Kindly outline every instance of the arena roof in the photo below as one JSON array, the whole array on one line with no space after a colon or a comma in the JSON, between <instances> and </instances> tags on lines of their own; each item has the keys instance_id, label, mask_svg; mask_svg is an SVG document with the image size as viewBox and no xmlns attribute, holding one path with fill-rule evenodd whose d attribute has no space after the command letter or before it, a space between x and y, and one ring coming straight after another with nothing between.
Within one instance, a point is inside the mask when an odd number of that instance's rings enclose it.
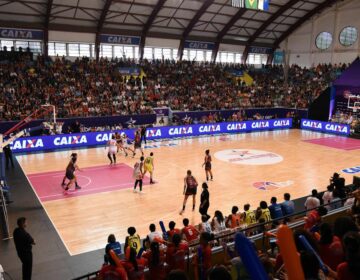
<instances>
[{"instance_id":1,"label":"arena roof","mask_svg":"<svg viewBox=\"0 0 360 280\"><path fill-rule=\"evenodd\" d=\"M191 0L20 0L14 1L0 0L0 25L6 27L33 28L67 31L141 36L143 45L146 36L161 38L181 39L182 45L185 39L221 43L262 46L274 48L298 27L310 18L339 0L271 0L269 11L261 11L235 8L231 6L231 0L201 0L197 1Z\"/></svg>"}]
</instances>

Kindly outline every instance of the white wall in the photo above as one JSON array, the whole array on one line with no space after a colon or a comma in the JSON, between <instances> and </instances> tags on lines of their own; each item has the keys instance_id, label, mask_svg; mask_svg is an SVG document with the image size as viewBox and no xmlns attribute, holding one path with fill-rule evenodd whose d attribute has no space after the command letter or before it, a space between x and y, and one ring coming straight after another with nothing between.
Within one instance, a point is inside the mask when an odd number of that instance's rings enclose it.
<instances>
[{"instance_id":1,"label":"white wall","mask_svg":"<svg viewBox=\"0 0 360 280\"><path fill-rule=\"evenodd\" d=\"M360 55L360 42L359 38L360 34L360 0L346 0L340 2L324 11L319 15L313 17L313 18L298 29L283 42L280 44L280 49L285 51L289 58L289 64L296 64L309 67L321 63L351 63L356 57ZM351 46L346 47L341 45L339 41L339 35L342 29L348 26L352 26L357 28L358 32L358 40ZM316 47L315 42L316 38L319 33L324 31L332 34L333 40L331 46L326 50L321 50Z\"/></svg>"}]
</instances>

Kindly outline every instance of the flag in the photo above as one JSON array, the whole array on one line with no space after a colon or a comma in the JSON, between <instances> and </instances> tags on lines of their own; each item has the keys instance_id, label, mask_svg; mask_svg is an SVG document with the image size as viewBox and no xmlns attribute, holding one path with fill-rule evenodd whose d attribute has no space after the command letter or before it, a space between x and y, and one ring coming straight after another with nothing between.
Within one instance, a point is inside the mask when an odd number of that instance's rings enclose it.
<instances>
[{"instance_id":1,"label":"flag","mask_svg":"<svg viewBox=\"0 0 360 280\"><path fill-rule=\"evenodd\" d=\"M258 0L258 9L261 10L268 11L269 9L269 1L271 0Z\"/></svg>"},{"instance_id":2,"label":"flag","mask_svg":"<svg viewBox=\"0 0 360 280\"><path fill-rule=\"evenodd\" d=\"M258 0L245 0L245 8L250 9L258 9Z\"/></svg>"}]
</instances>

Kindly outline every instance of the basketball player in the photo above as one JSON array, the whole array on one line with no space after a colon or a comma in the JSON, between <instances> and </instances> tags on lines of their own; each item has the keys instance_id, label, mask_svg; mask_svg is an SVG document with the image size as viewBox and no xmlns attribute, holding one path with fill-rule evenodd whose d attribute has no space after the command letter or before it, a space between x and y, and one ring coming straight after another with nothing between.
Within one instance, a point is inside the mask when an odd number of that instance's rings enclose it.
<instances>
[{"instance_id":1,"label":"basketball player","mask_svg":"<svg viewBox=\"0 0 360 280\"><path fill-rule=\"evenodd\" d=\"M70 163L73 159L77 160L77 153L73 153L71 154L71 158ZM66 173L63 178L62 184L60 184L64 187L66 184L65 182L67 178ZM78 184L77 180L75 180L75 188L77 189L81 189L81 188Z\"/></svg>"},{"instance_id":2,"label":"basketball player","mask_svg":"<svg viewBox=\"0 0 360 280\"><path fill-rule=\"evenodd\" d=\"M195 178L192 174L190 170L187 171L187 175L184 179L184 193L185 197L184 198L183 205L182 209L179 214L182 215L185 210L186 203L189 196L192 195L193 199L193 207L192 209L194 212L195 208L196 196L198 183Z\"/></svg>"},{"instance_id":3,"label":"basketball player","mask_svg":"<svg viewBox=\"0 0 360 280\"><path fill-rule=\"evenodd\" d=\"M144 158L145 157L141 156L140 161L135 163L134 167L133 176L135 180L134 189L134 193L138 192L136 190L136 188L138 183L139 183L140 193L142 192L143 176L144 175L143 168L143 164Z\"/></svg>"},{"instance_id":4,"label":"basketball player","mask_svg":"<svg viewBox=\"0 0 360 280\"><path fill-rule=\"evenodd\" d=\"M203 166L205 166L206 179L208 182L209 178L209 174L210 175L210 179L211 181L213 180L213 176L211 168L211 163L212 159L210 154L210 150L209 149L205 151L205 156Z\"/></svg>"},{"instance_id":5,"label":"basketball player","mask_svg":"<svg viewBox=\"0 0 360 280\"><path fill-rule=\"evenodd\" d=\"M77 179L75 175L75 171L77 170L81 171L81 170L76 163L77 159L77 157L72 157L72 158L68 165L66 169L66 173L65 175L66 177L69 181L65 188L65 191L68 191L70 186L74 183L75 183L75 189L81 189L81 187L77 185Z\"/></svg>"},{"instance_id":6,"label":"basketball player","mask_svg":"<svg viewBox=\"0 0 360 280\"><path fill-rule=\"evenodd\" d=\"M139 149L140 149L142 156L144 156L144 155L141 145L141 135L139 130L138 129L135 133L134 144L134 157L136 154L136 150Z\"/></svg>"},{"instance_id":7,"label":"basketball player","mask_svg":"<svg viewBox=\"0 0 360 280\"><path fill-rule=\"evenodd\" d=\"M121 135L117 132L115 132L115 137L117 145L117 154L121 149L125 154L126 157L128 155L124 147L123 143L123 139Z\"/></svg>"},{"instance_id":8,"label":"basketball player","mask_svg":"<svg viewBox=\"0 0 360 280\"><path fill-rule=\"evenodd\" d=\"M108 151L107 155L110 161L110 165L114 164L112 163L116 164L116 160L117 146L116 136L114 135L113 134L111 138L107 143Z\"/></svg>"},{"instance_id":9,"label":"basketball player","mask_svg":"<svg viewBox=\"0 0 360 280\"><path fill-rule=\"evenodd\" d=\"M151 151L150 156L146 157L144 163L144 177L147 172L151 173L150 174L150 184L154 184L153 180L153 176L154 164L153 151L152 153Z\"/></svg>"},{"instance_id":10,"label":"basketball player","mask_svg":"<svg viewBox=\"0 0 360 280\"><path fill-rule=\"evenodd\" d=\"M132 149L131 149L129 145L131 144L131 140L129 139L125 133L123 133L123 147L124 151L128 150L132 152L133 154L133 158L135 155L135 151Z\"/></svg>"}]
</instances>

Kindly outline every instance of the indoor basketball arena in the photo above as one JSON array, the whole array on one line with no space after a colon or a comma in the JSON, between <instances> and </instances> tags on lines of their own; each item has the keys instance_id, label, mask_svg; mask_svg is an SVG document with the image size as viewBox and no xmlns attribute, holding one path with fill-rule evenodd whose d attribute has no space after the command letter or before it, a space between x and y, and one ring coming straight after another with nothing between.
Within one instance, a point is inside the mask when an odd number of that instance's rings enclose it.
<instances>
[{"instance_id":1,"label":"indoor basketball arena","mask_svg":"<svg viewBox=\"0 0 360 280\"><path fill-rule=\"evenodd\" d=\"M198 280L283 279L296 280L315 279L360 280L360 93L360 0L28 0L0 1L0 280L58 280Z\"/></svg>"}]
</instances>

